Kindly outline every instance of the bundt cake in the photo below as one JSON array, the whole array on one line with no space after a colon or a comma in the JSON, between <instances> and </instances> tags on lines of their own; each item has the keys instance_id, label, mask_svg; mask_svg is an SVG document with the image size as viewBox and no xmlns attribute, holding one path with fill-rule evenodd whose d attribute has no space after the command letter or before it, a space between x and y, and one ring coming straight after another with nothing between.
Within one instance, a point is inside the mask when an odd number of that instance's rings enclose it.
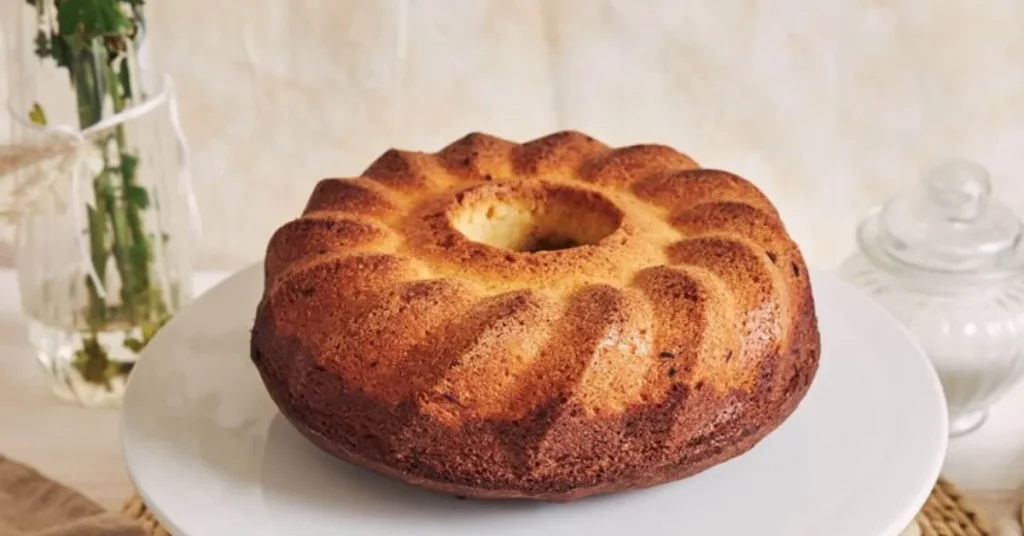
<instances>
[{"instance_id":1,"label":"bundt cake","mask_svg":"<svg viewBox=\"0 0 1024 536\"><path fill-rule=\"evenodd\" d=\"M687 156L668 147L651 144L612 148L581 133L566 131L520 144L484 134L469 134L434 154L388 150L356 178L322 180L316 185L301 217L280 227L269 241L265 259L265 287L251 335L251 357L279 411L311 442L339 458L422 487L460 496L564 501L590 495L651 486L689 476L747 451L784 421L803 398L817 370L820 344L813 299L804 259L769 200L752 183L725 171L701 168Z\"/></svg>"}]
</instances>

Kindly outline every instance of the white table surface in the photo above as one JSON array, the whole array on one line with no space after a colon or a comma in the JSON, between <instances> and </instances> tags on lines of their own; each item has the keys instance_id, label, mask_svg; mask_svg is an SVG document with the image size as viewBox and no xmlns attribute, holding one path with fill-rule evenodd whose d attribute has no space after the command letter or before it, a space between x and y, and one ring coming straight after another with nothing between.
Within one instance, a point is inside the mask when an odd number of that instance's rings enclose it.
<instances>
[{"instance_id":1,"label":"white table surface","mask_svg":"<svg viewBox=\"0 0 1024 536\"><path fill-rule=\"evenodd\" d=\"M117 509L132 492L123 464L118 438L119 414L117 410L84 409L58 400L49 391L42 369L37 365L25 335L14 274L9 270L0 270L0 420L0 454L30 465L47 475L80 491L106 507ZM1024 493L1024 383L1009 393L992 411L985 426L973 434L951 442L943 473L963 489L1000 525L1006 525L1002 534L1020 534L1019 528L1009 526ZM226 273L198 273L194 282L198 294L225 278Z\"/></svg>"}]
</instances>

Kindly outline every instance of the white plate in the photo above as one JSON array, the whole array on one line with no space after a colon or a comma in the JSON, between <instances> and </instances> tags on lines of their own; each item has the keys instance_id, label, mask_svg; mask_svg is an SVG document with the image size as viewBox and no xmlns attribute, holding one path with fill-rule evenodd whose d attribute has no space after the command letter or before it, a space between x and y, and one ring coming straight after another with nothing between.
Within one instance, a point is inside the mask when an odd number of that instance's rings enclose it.
<instances>
[{"instance_id":1,"label":"white plate","mask_svg":"<svg viewBox=\"0 0 1024 536\"><path fill-rule=\"evenodd\" d=\"M231 277L186 308L154 338L131 376L125 400L123 442L129 473L145 501L176 536L225 535L480 535L572 535L671 534L789 536L894 536L911 522L938 476L946 445L946 409L937 377L917 346L888 315L856 291L825 272L811 272L823 341L822 364L807 397L788 421L747 454L688 479L642 491L598 497L567 504L461 501L407 487L335 460L310 445L277 413L249 359L249 331L262 283L262 268L255 266Z\"/></svg>"}]
</instances>

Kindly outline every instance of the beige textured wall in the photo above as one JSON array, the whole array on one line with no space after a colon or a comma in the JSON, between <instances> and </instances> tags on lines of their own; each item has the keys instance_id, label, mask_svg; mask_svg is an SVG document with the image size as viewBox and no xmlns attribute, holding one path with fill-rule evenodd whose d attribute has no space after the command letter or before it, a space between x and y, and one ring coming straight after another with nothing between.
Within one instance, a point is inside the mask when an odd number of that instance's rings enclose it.
<instances>
[{"instance_id":1,"label":"beige textured wall","mask_svg":"<svg viewBox=\"0 0 1024 536\"><path fill-rule=\"evenodd\" d=\"M176 78L208 232L199 258L201 267L238 268L259 259L272 229L298 213L314 183L321 177L352 175L390 146L432 150L473 129L522 140L562 128L580 128L610 143L665 142L691 154L704 164L738 171L760 185L777 204L813 264L833 266L852 246L854 224L872 205L917 180L922 170L950 155L968 156L989 167L1000 196L1024 215L1024 3L1015 0L828 0L721 0L714 2L659 0L247 0L176 0L151 3L156 60Z\"/></svg>"}]
</instances>

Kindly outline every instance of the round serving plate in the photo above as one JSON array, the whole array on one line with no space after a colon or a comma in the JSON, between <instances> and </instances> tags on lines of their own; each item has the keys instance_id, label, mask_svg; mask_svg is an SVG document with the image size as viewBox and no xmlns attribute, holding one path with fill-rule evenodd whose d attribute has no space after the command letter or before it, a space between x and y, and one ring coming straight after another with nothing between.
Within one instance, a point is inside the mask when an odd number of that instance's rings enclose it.
<instances>
[{"instance_id":1,"label":"round serving plate","mask_svg":"<svg viewBox=\"0 0 1024 536\"><path fill-rule=\"evenodd\" d=\"M249 359L249 331L262 289L262 266L254 266L232 276L179 313L149 345L130 378L123 413L123 447L129 473L143 499L174 536L245 534L254 536L413 535L417 536L579 534L589 535L674 534L788 536L895 536L912 521L938 476L947 443L946 408L937 376L918 347L895 321L863 295L827 272L811 272L822 337L822 359L817 377L802 404L785 423L746 454L687 479L640 491L600 496L564 504L459 500L407 486L331 458L311 445L278 414Z\"/></svg>"}]
</instances>

